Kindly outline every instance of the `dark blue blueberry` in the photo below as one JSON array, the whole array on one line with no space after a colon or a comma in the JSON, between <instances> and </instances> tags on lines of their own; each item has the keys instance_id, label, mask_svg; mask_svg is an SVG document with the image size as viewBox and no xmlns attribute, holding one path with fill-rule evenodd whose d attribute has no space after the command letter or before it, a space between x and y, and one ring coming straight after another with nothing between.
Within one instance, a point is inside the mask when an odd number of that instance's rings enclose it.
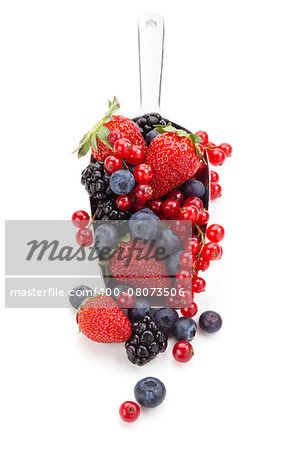
<instances>
[{"instance_id":1,"label":"dark blue blueberry","mask_svg":"<svg viewBox=\"0 0 300 450\"><path fill-rule=\"evenodd\" d=\"M166 389L164 384L158 379L154 377L147 377L140 380L136 385L134 389L134 394L136 399L138 403L144 407L151 408L156 407L162 403L165 398L166 394Z\"/></svg>"},{"instance_id":2,"label":"dark blue blueberry","mask_svg":"<svg viewBox=\"0 0 300 450\"><path fill-rule=\"evenodd\" d=\"M131 232L134 237L146 240L154 239L157 235L158 236L161 230L161 222L157 215L154 214L151 210L147 208L143 208L132 215L129 221L129 227Z\"/></svg>"},{"instance_id":3,"label":"dark blue blueberry","mask_svg":"<svg viewBox=\"0 0 300 450\"><path fill-rule=\"evenodd\" d=\"M167 334L169 334L175 322L178 318L178 314L177 311L171 308L162 308L157 310L156 310L153 315L154 318L158 324L161 329Z\"/></svg>"},{"instance_id":4,"label":"dark blue blueberry","mask_svg":"<svg viewBox=\"0 0 300 450\"><path fill-rule=\"evenodd\" d=\"M178 271L179 270L181 269L180 260L179 262L179 257L182 252L183 251L179 251L169 256L169 257L166 261L168 270L170 275L175 276Z\"/></svg>"},{"instance_id":5,"label":"dark blue blueberry","mask_svg":"<svg viewBox=\"0 0 300 450\"><path fill-rule=\"evenodd\" d=\"M164 249L164 254L162 254L162 258L164 256L169 256L174 253L179 251L181 247L182 249L180 238L171 230L167 228L163 230L156 243L156 247Z\"/></svg>"},{"instance_id":6,"label":"dark blue blueberry","mask_svg":"<svg viewBox=\"0 0 300 450\"><path fill-rule=\"evenodd\" d=\"M112 174L110 177L110 187L113 192L118 195L125 195L131 192L133 189L135 185L135 180L133 174L128 170L120 169Z\"/></svg>"},{"instance_id":7,"label":"dark blue blueberry","mask_svg":"<svg viewBox=\"0 0 300 450\"><path fill-rule=\"evenodd\" d=\"M146 143L147 146L149 147L153 139L154 139L159 135L161 134L158 132L154 129L155 130L152 130L148 133L147 134L145 139Z\"/></svg>"},{"instance_id":8,"label":"dark blue blueberry","mask_svg":"<svg viewBox=\"0 0 300 450\"><path fill-rule=\"evenodd\" d=\"M86 298L93 297L94 293L93 289L87 286L83 285L79 285L71 290L69 294L69 301L72 306L76 309L78 309L81 304Z\"/></svg>"},{"instance_id":9,"label":"dark blue blueberry","mask_svg":"<svg viewBox=\"0 0 300 450\"><path fill-rule=\"evenodd\" d=\"M212 311L205 311L200 315L199 322L200 328L205 331L209 333L213 333L219 331L222 326L222 319L220 315L216 312Z\"/></svg>"},{"instance_id":10,"label":"dark blue blueberry","mask_svg":"<svg viewBox=\"0 0 300 450\"><path fill-rule=\"evenodd\" d=\"M146 315L150 315L151 310L150 305L148 301L142 298L138 298L135 302L134 308L132 308L128 309L128 317L131 322L134 322L142 320Z\"/></svg>"},{"instance_id":11,"label":"dark blue blueberry","mask_svg":"<svg viewBox=\"0 0 300 450\"><path fill-rule=\"evenodd\" d=\"M197 180L190 179L183 184L180 189L186 197L195 196L199 198L203 198L205 194L205 188L202 182L201 182Z\"/></svg>"},{"instance_id":12,"label":"dark blue blueberry","mask_svg":"<svg viewBox=\"0 0 300 450\"><path fill-rule=\"evenodd\" d=\"M104 248L112 250L116 245L118 241L119 237L119 234L116 227L114 225L108 224L102 224L97 227L97 228L95 232L94 239L95 247L100 251L104 249Z\"/></svg>"},{"instance_id":13,"label":"dark blue blueberry","mask_svg":"<svg viewBox=\"0 0 300 450\"><path fill-rule=\"evenodd\" d=\"M172 331L173 335L177 341L185 341L190 342L195 336L197 328L197 326L195 322L192 318L188 317L179 317L181 318L177 319L172 328Z\"/></svg>"}]
</instances>

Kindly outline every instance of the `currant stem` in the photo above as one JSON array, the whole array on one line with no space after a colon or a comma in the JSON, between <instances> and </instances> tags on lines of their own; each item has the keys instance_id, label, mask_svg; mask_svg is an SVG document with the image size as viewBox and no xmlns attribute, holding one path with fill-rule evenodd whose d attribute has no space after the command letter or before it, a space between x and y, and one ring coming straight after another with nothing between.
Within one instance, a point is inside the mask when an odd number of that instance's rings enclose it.
<instances>
[{"instance_id":1,"label":"currant stem","mask_svg":"<svg viewBox=\"0 0 300 450\"><path fill-rule=\"evenodd\" d=\"M95 212L92 217L92 219L90 223L87 228L88 230L94 222L100 206L101 204L101 199L98 204Z\"/></svg>"}]
</instances>

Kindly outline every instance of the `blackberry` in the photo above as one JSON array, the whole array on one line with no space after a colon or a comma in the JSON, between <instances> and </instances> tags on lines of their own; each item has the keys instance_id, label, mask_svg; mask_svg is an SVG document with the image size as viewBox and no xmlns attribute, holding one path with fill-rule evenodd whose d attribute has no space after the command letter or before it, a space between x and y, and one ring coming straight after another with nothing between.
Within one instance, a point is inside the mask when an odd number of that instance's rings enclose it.
<instances>
[{"instance_id":1,"label":"blackberry","mask_svg":"<svg viewBox=\"0 0 300 450\"><path fill-rule=\"evenodd\" d=\"M101 203L97 209L97 213L95 219L95 220L99 220L103 221L108 220L125 220L129 219L132 214L128 211L122 211L117 208L114 198L110 198Z\"/></svg>"},{"instance_id":2,"label":"blackberry","mask_svg":"<svg viewBox=\"0 0 300 450\"><path fill-rule=\"evenodd\" d=\"M171 125L178 129L181 129L188 132L188 130L171 121L167 119L162 117L159 113L156 113L152 112L152 113L137 117L132 120L138 125L138 126L146 142L147 146L149 146L151 141L155 136L149 137L150 132L155 129L155 125L162 125L164 126L170 123L171 123Z\"/></svg>"},{"instance_id":3,"label":"blackberry","mask_svg":"<svg viewBox=\"0 0 300 450\"><path fill-rule=\"evenodd\" d=\"M144 365L161 353L165 351L167 347L168 339L167 335L160 329L156 321L149 315L145 315L141 320L133 323L132 328L132 336L126 341L125 346L128 358L132 363L140 366Z\"/></svg>"},{"instance_id":4,"label":"blackberry","mask_svg":"<svg viewBox=\"0 0 300 450\"><path fill-rule=\"evenodd\" d=\"M138 126L139 127L142 134L145 139L147 134L154 129L154 126L159 124L161 125L165 125L167 124L166 120L162 119L161 115L158 113L152 113L150 114L145 114L134 119L133 120Z\"/></svg>"},{"instance_id":5,"label":"blackberry","mask_svg":"<svg viewBox=\"0 0 300 450\"><path fill-rule=\"evenodd\" d=\"M105 200L113 195L109 184L110 178L110 174L105 170L103 161L97 161L94 163L92 162L82 173L81 178L81 182L85 187L90 197L101 201Z\"/></svg>"}]
</instances>

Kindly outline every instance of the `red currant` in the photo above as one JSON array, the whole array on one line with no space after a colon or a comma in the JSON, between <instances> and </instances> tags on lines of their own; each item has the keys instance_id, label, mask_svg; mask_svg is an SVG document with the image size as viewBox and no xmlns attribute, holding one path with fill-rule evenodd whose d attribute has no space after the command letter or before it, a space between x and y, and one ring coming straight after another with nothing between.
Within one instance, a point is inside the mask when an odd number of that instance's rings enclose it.
<instances>
[{"instance_id":1,"label":"red currant","mask_svg":"<svg viewBox=\"0 0 300 450\"><path fill-rule=\"evenodd\" d=\"M198 307L196 303L194 301L190 307L184 307L180 309L181 314L186 317L193 317L197 314L198 310Z\"/></svg>"},{"instance_id":2,"label":"red currant","mask_svg":"<svg viewBox=\"0 0 300 450\"><path fill-rule=\"evenodd\" d=\"M134 193L134 194L136 198L139 202L144 203L150 199L152 195L153 191L150 185L146 184L140 184L135 188Z\"/></svg>"},{"instance_id":3,"label":"red currant","mask_svg":"<svg viewBox=\"0 0 300 450\"><path fill-rule=\"evenodd\" d=\"M187 270L192 269L196 261L196 257L192 252L188 251L185 251L181 253L179 257L180 263L182 268Z\"/></svg>"},{"instance_id":4,"label":"red currant","mask_svg":"<svg viewBox=\"0 0 300 450\"><path fill-rule=\"evenodd\" d=\"M203 248L202 254L205 259L212 260L219 260L222 254L222 250L219 244L218 244L211 242L210 243L206 243Z\"/></svg>"},{"instance_id":5,"label":"red currant","mask_svg":"<svg viewBox=\"0 0 300 450\"><path fill-rule=\"evenodd\" d=\"M145 154L143 148L139 146L135 145L133 145L126 158L129 163L135 165L142 163L143 159L144 161Z\"/></svg>"},{"instance_id":6,"label":"red currant","mask_svg":"<svg viewBox=\"0 0 300 450\"><path fill-rule=\"evenodd\" d=\"M208 141L208 136L207 132L203 131L197 131L196 133L202 140L201 144L206 145L207 145Z\"/></svg>"},{"instance_id":7,"label":"red currant","mask_svg":"<svg viewBox=\"0 0 300 450\"><path fill-rule=\"evenodd\" d=\"M132 401L127 401L123 403L122 403L119 409L119 413L122 420L126 422L133 422L138 419L138 418L140 414L140 408L138 404Z\"/></svg>"},{"instance_id":8,"label":"red currant","mask_svg":"<svg viewBox=\"0 0 300 450\"><path fill-rule=\"evenodd\" d=\"M190 361L194 354L193 346L188 342L184 341L178 341L174 346L172 351L174 359L180 363L184 363Z\"/></svg>"},{"instance_id":9,"label":"red currant","mask_svg":"<svg viewBox=\"0 0 300 450\"><path fill-rule=\"evenodd\" d=\"M130 294L129 292L121 292L118 297L117 299L117 303L120 308L126 309L131 308L134 306L135 302L135 298L134 294Z\"/></svg>"},{"instance_id":10,"label":"red currant","mask_svg":"<svg viewBox=\"0 0 300 450\"><path fill-rule=\"evenodd\" d=\"M168 199L164 201L162 205L162 212L165 218L168 219L173 219L177 218L180 210L180 205L178 201L173 199Z\"/></svg>"},{"instance_id":11,"label":"red currant","mask_svg":"<svg viewBox=\"0 0 300 450\"><path fill-rule=\"evenodd\" d=\"M147 164L143 163L135 167L133 174L135 179L138 183L149 183L153 178L153 171L151 166Z\"/></svg>"},{"instance_id":12,"label":"red currant","mask_svg":"<svg viewBox=\"0 0 300 450\"><path fill-rule=\"evenodd\" d=\"M83 229L79 229L76 234L76 240L79 245L82 246L88 247L92 245L93 243L93 235L92 230L85 228L81 228Z\"/></svg>"},{"instance_id":13,"label":"red currant","mask_svg":"<svg viewBox=\"0 0 300 450\"><path fill-rule=\"evenodd\" d=\"M203 208L203 202L200 198L193 196L189 197L184 201L184 206L195 206L199 209Z\"/></svg>"},{"instance_id":14,"label":"red currant","mask_svg":"<svg viewBox=\"0 0 300 450\"><path fill-rule=\"evenodd\" d=\"M206 259L201 255L197 262L196 267L196 271L205 271L209 268L210 264L210 261L207 259Z\"/></svg>"},{"instance_id":15,"label":"red currant","mask_svg":"<svg viewBox=\"0 0 300 450\"><path fill-rule=\"evenodd\" d=\"M219 174L216 172L212 170L210 172L210 178L211 182L216 183L219 181Z\"/></svg>"},{"instance_id":16,"label":"red currant","mask_svg":"<svg viewBox=\"0 0 300 450\"><path fill-rule=\"evenodd\" d=\"M113 146L117 140L121 139L122 138L122 134L118 131L117 130L113 130L109 133L108 138L108 140L111 145Z\"/></svg>"},{"instance_id":17,"label":"red currant","mask_svg":"<svg viewBox=\"0 0 300 450\"><path fill-rule=\"evenodd\" d=\"M134 198L132 204L132 208L134 211L138 211L140 209L145 207L145 204L139 201L138 199Z\"/></svg>"},{"instance_id":18,"label":"red currant","mask_svg":"<svg viewBox=\"0 0 300 450\"><path fill-rule=\"evenodd\" d=\"M210 188L210 196L211 200L214 200L218 198L222 195L222 190L221 186L217 183L211 183Z\"/></svg>"},{"instance_id":19,"label":"red currant","mask_svg":"<svg viewBox=\"0 0 300 450\"><path fill-rule=\"evenodd\" d=\"M129 156L129 151L131 150L132 146L131 142L128 139L122 138L115 142L113 149L116 156L118 157L127 159L128 154Z\"/></svg>"},{"instance_id":20,"label":"red currant","mask_svg":"<svg viewBox=\"0 0 300 450\"><path fill-rule=\"evenodd\" d=\"M218 148L215 148L208 150L208 155L209 161L212 165L216 166L221 165L223 164L226 158L226 155L224 151Z\"/></svg>"},{"instance_id":21,"label":"red currant","mask_svg":"<svg viewBox=\"0 0 300 450\"><path fill-rule=\"evenodd\" d=\"M74 212L72 216L72 222L75 227L80 228L84 228L89 224L90 218L89 214L85 211L81 210Z\"/></svg>"},{"instance_id":22,"label":"red currant","mask_svg":"<svg viewBox=\"0 0 300 450\"><path fill-rule=\"evenodd\" d=\"M220 225L216 224L213 224L209 226L206 231L206 235L207 239L211 241L211 242L218 243L223 240L224 236L225 236L225 232L224 228Z\"/></svg>"},{"instance_id":23,"label":"red currant","mask_svg":"<svg viewBox=\"0 0 300 450\"><path fill-rule=\"evenodd\" d=\"M194 277L192 281L192 288L193 292L198 293L202 292L205 290L206 284L205 280L203 278L196 276L198 277Z\"/></svg>"},{"instance_id":24,"label":"red currant","mask_svg":"<svg viewBox=\"0 0 300 450\"><path fill-rule=\"evenodd\" d=\"M193 300L194 295L191 289L181 287L180 291L179 292L179 296L181 304L181 306L184 305L184 307L191 307Z\"/></svg>"},{"instance_id":25,"label":"red currant","mask_svg":"<svg viewBox=\"0 0 300 450\"><path fill-rule=\"evenodd\" d=\"M175 276L176 280L179 284L183 286L187 286L191 285L192 277L192 275L190 271L184 270L182 269L178 271Z\"/></svg>"},{"instance_id":26,"label":"red currant","mask_svg":"<svg viewBox=\"0 0 300 450\"><path fill-rule=\"evenodd\" d=\"M208 142L206 146L206 149L209 150L217 147L216 146L214 143L210 142Z\"/></svg>"},{"instance_id":27,"label":"red currant","mask_svg":"<svg viewBox=\"0 0 300 450\"><path fill-rule=\"evenodd\" d=\"M166 297L166 303L167 307L171 308L176 309L180 308L181 304L180 299L176 296L172 296L170 295Z\"/></svg>"},{"instance_id":28,"label":"red currant","mask_svg":"<svg viewBox=\"0 0 300 450\"><path fill-rule=\"evenodd\" d=\"M113 173L116 171L121 169L123 164L122 159L118 158L113 155L109 155L105 160L104 164L105 168L109 173Z\"/></svg>"},{"instance_id":29,"label":"red currant","mask_svg":"<svg viewBox=\"0 0 300 450\"><path fill-rule=\"evenodd\" d=\"M186 237L191 235L191 227L189 223L185 223L184 221L180 220L176 220L172 221L171 227L174 233L179 236L183 241Z\"/></svg>"},{"instance_id":30,"label":"red currant","mask_svg":"<svg viewBox=\"0 0 300 450\"><path fill-rule=\"evenodd\" d=\"M178 218L181 220L189 220L193 222L193 223L197 223L199 218L199 211L197 207L192 205L185 206L185 204L181 209L179 213Z\"/></svg>"},{"instance_id":31,"label":"red currant","mask_svg":"<svg viewBox=\"0 0 300 450\"><path fill-rule=\"evenodd\" d=\"M225 143L223 143L218 146L218 148L219 148L224 151L224 152L226 156L226 157L230 157L232 154L232 148L229 144Z\"/></svg>"},{"instance_id":32,"label":"red currant","mask_svg":"<svg viewBox=\"0 0 300 450\"><path fill-rule=\"evenodd\" d=\"M197 255L200 251L201 249L201 245L198 237L197 236L193 236L193 237L187 239L185 243L185 250L190 251L194 254Z\"/></svg>"},{"instance_id":33,"label":"red currant","mask_svg":"<svg viewBox=\"0 0 300 450\"><path fill-rule=\"evenodd\" d=\"M163 200L159 199L155 199L153 200L149 200L146 205L148 207L159 217L161 218L162 216L162 208Z\"/></svg>"},{"instance_id":34,"label":"red currant","mask_svg":"<svg viewBox=\"0 0 300 450\"><path fill-rule=\"evenodd\" d=\"M132 206L133 201L129 195L118 195L116 199L116 204L119 210L120 209L122 211L126 211L130 209Z\"/></svg>"},{"instance_id":35,"label":"red currant","mask_svg":"<svg viewBox=\"0 0 300 450\"><path fill-rule=\"evenodd\" d=\"M199 215L197 223L198 225L202 225L206 224L209 220L209 214L207 210L203 208L199 210Z\"/></svg>"},{"instance_id":36,"label":"red currant","mask_svg":"<svg viewBox=\"0 0 300 450\"><path fill-rule=\"evenodd\" d=\"M201 159L200 164L197 171L195 175L196 178L200 177L204 171L207 167L207 164L203 161Z\"/></svg>"},{"instance_id":37,"label":"red currant","mask_svg":"<svg viewBox=\"0 0 300 450\"><path fill-rule=\"evenodd\" d=\"M176 189L167 194L167 198L177 200L178 204L179 203L181 207L184 201L184 195L180 190Z\"/></svg>"}]
</instances>

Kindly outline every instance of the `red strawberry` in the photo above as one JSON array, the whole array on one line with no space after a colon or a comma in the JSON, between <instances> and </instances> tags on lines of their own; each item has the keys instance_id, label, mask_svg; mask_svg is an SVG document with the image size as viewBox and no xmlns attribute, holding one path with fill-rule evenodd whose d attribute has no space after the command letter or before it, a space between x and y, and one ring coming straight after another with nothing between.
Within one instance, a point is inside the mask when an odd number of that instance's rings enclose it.
<instances>
[{"instance_id":1,"label":"red strawberry","mask_svg":"<svg viewBox=\"0 0 300 450\"><path fill-rule=\"evenodd\" d=\"M147 148L144 139L137 125L131 120L123 116L119 115L113 115L111 121L105 123L105 127L109 128L111 131L114 130L120 131L123 137L130 140L133 145L137 145L143 148L145 152ZM112 150L105 145L101 140L97 138L97 148L96 152L92 146L92 153L95 159L104 161L103 160L112 153Z\"/></svg>"},{"instance_id":2,"label":"red strawberry","mask_svg":"<svg viewBox=\"0 0 300 450\"><path fill-rule=\"evenodd\" d=\"M121 309L117 305L111 297L99 295L88 299L80 308L77 314L77 321L79 325L79 329L90 339L97 342L107 343L116 342L125 342L131 335L131 325L128 319Z\"/></svg>"},{"instance_id":3,"label":"red strawberry","mask_svg":"<svg viewBox=\"0 0 300 450\"><path fill-rule=\"evenodd\" d=\"M143 148L145 152L147 148L144 139L137 125L131 120L123 116L117 115L111 115L120 109L120 106L115 96L113 101L109 101L109 109L105 115L89 132L84 135L74 153L77 152L79 157L84 156L91 149L94 158L100 160L104 160L108 155L112 154L112 145L109 143L108 138L109 133L113 130L119 131L123 136L125 138L130 140L133 145L137 145Z\"/></svg>"},{"instance_id":4,"label":"red strawberry","mask_svg":"<svg viewBox=\"0 0 300 450\"><path fill-rule=\"evenodd\" d=\"M119 281L132 286L142 288L171 288L171 281L165 261L159 259L163 259L161 254L158 259L154 256L155 250L151 247L151 243L145 243L140 240L134 240L133 238L128 242L119 242L120 247L110 260L109 265L110 271L114 278L118 279Z\"/></svg>"},{"instance_id":5,"label":"red strawberry","mask_svg":"<svg viewBox=\"0 0 300 450\"><path fill-rule=\"evenodd\" d=\"M157 198L162 196L172 190L179 185L191 178L197 171L201 162L201 153L197 143L201 142L201 138L195 134L189 135L182 130L178 130L170 125L165 126L159 126L155 128L162 134L152 141L148 149L145 160L145 164L149 164L152 167L154 174L153 180L149 183L153 190L152 198Z\"/></svg>"}]
</instances>

